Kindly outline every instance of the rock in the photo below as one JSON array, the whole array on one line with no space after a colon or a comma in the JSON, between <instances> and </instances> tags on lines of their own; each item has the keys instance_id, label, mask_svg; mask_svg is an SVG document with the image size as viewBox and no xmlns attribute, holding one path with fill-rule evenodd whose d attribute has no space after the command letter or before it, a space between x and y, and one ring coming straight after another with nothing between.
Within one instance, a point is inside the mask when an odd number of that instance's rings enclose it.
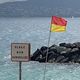
<instances>
[{"instance_id":1,"label":"rock","mask_svg":"<svg viewBox=\"0 0 80 80\"><path fill-rule=\"evenodd\" d=\"M67 57L65 58L64 58L59 62L64 63L68 63L69 62L69 58Z\"/></svg>"},{"instance_id":2,"label":"rock","mask_svg":"<svg viewBox=\"0 0 80 80\"><path fill-rule=\"evenodd\" d=\"M59 54L65 54L70 53L72 49L70 48L65 48L67 49L63 51Z\"/></svg>"},{"instance_id":3,"label":"rock","mask_svg":"<svg viewBox=\"0 0 80 80\"><path fill-rule=\"evenodd\" d=\"M67 52L68 51L63 51L59 54L66 54Z\"/></svg>"},{"instance_id":4,"label":"rock","mask_svg":"<svg viewBox=\"0 0 80 80\"><path fill-rule=\"evenodd\" d=\"M44 57L40 59L39 58L39 62L45 62L46 61L46 57Z\"/></svg>"},{"instance_id":5,"label":"rock","mask_svg":"<svg viewBox=\"0 0 80 80\"><path fill-rule=\"evenodd\" d=\"M78 54L74 55L72 55L72 59L69 61L73 62L77 62L78 56Z\"/></svg>"},{"instance_id":6,"label":"rock","mask_svg":"<svg viewBox=\"0 0 80 80\"><path fill-rule=\"evenodd\" d=\"M50 47L49 50L49 52L54 51L52 52L58 53L56 48L54 47Z\"/></svg>"},{"instance_id":7,"label":"rock","mask_svg":"<svg viewBox=\"0 0 80 80\"><path fill-rule=\"evenodd\" d=\"M78 59L77 57L76 63L80 63L80 55Z\"/></svg>"},{"instance_id":8,"label":"rock","mask_svg":"<svg viewBox=\"0 0 80 80\"><path fill-rule=\"evenodd\" d=\"M73 52L80 50L77 48L74 48L70 51Z\"/></svg>"},{"instance_id":9,"label":"rock","mask_svg":"<svg viewBox=\"0 0 80 80\"><path fill-rule=\"evenodd\" d=\"M45 57L47 53L47 50L45 50L42 52L42 56Z\"/></svg>"},{"instance_id":10,"label":"rock","mask_svg":"<svg viewBox=\"0 0 80 80\"><path fill-rule=\"evenodd\" d=\"M55 48L59 54L60 52L61 54L61 52L66 50L66 47L56 46Z\"/></svg>"},{"instance_id":11,"label":"rock","mask_svg":"<svg viewBox=\"0 0 80 80\"><path fill-rule=\"evenodd\" d=\"M73 44L78 48L80 48L80 42L76 42L74 43Z\"/></svg>"},{"instance_id":12,"label":"rock","mask_svg":"<svg viewBox=\"0 0 80 80\"><path fill-rule=\"evenodd\" d=\"M60 55L55 59L55 62L61 62L61 60L65 58L64 56Z\"/></svg>"},{"instance_id":13,"label":"rock","mask_svg":"<svg viewBox=\"0 0 80 80\"><path fill-rule=\"evenodd\" d=\"M57 54L52 51L50 52L49 52L47 57L47 61L54 60L52 59L57 57Z\"/></svg>"},{"instance_id":14,"label":"rock","mask_svg":"<svg viewBox=\"0 0 80 80\"><path fill-rule=\"evenodd\" d=\"M35 61L38 61L43 58L41 54L35 58Z\"/></svg>"},{"instance_id":15,"label":"rock","mask_svg":"<svg viewBox=\"0 0 80 80\"><path fill-rule=\"evenodd\" d=\"M41 55L39 54L42 54L40 50L38 48L33 54L31 58L31 60L37 60L35 59Z\"/></svg>"},{"instance_id":16,"label":"rock","mask_svg":"<svg viewBox=\"0 0 80 80\"><path fill-rule=\"evenodd\" d=\"M60 43L59 46L65 47L66 43Z\"/></svg>"},{"instance_id":17,"label":"rock","mask_svg":"<svg viewBox=\"0 0 80 80\"><path fill-rule=\"evenodd\" d=\"M65 43L61 43L58 45L63 47L70 48L75 48L77 46L75 44L67 43L67 44Z\"/></svg>"},{"instance_id":18,"label":"rock","mask_svg":"<svg viewBox=\"0 0 80 80\"><path fill-rule=\"evenodd\" d=\"M67 48L72 48L72 44L70 43L68 43L64 46Z\"/></svg>"},{"instance_id":19,"label":"rock","mask_svg":"<svg viewBox=\"0 0 80 80\"><path fill-rule=\"evenodd\" d=\"M45 49L46 51L48 47L44 46L42 46L40 50L43 52Z\"/></svg>"},{"instance_id":20,"label":"rock","mask_svg":"<svg viewBox=\"0 0 80 80\"><path fill-rule=\"evenodd\" d=\"M71 48L76 48L76 46L73 42L73 44L71 44Z\"/></svg>"},{"instance_id":21,"label":"rock","mask_svg":"<svg viewBox=\"0 0 80 80\"><path fill-rule=\"evenodd\" d=\"M53 58L47 61L50 63L51 63L55 62L55 58Z\"/></svg>"}]
</instances>

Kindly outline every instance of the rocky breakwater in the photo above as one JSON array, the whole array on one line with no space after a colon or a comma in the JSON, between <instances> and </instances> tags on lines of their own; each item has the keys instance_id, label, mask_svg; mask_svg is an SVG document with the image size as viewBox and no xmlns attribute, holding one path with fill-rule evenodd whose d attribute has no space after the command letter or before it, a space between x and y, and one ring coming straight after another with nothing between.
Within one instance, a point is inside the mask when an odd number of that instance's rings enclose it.
<instances>
[{"instance_id":1,"label":"rocky breakwater","mask_svg":"<svg viewBox=\"0 0 80 80\"><path fill-rule=\"evenodd\" d=\"M60 43L59 45L55 45L55 44L49 47L49 48L45 46L43 46L39 49L36 50L31 57L31 61L35 61L44 62L46 61L46 53L47 55L47 62L54 63L52 62L61 63L71 63L69 62L76 63L80 63L80 42L76 42L74 43ZM48 50L48 55L47 52L47 48Z\"/></svg>"}]
</instances>

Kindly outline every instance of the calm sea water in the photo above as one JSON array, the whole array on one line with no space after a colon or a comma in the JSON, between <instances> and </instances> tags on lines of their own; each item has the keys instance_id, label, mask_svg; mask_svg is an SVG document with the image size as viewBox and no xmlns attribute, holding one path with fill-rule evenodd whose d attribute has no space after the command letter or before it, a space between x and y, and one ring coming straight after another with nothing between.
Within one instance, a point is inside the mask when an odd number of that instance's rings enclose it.
<instances>
[{"instance_id":1,"label":"calm sea water","mask_svg":"<svg viewBox=\"0 0 80 80\"><path fill-rule=\"evenodd\" d=\"M18 63L16 62L11 62L10 58L11 50L11 43L16 42L27 42L31 43L31 54L38 48L39 48L44 45L45 46L47 46L49 34L49 31L51 19L50 17L48 18L0 18L0 80L18 80ZM80 78L80 65L78 64L57 64L53 63L53 64L48 63L47 65L46 76L46 80L79 80ZM67 42L65 43L71 42L69 43L78 42L80 41L80 19L78 18L66 18L66 19L68 22L66 32L51 33L50 45L54 44L58 44L62 42ZM22 80L43 80L44 68L45 63L32 62L22 63Z\"/></svg>"}]
</instances>

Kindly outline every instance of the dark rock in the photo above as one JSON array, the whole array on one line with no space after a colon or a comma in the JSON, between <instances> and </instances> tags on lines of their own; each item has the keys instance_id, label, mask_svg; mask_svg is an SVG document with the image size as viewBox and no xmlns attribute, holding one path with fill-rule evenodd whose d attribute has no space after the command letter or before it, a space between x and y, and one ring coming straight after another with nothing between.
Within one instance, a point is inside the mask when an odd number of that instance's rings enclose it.
<instances>
[{"instance_id":1,"label":"dark rock","mask_svg":"<svg viewBox=\"0 0 80 80\"><path fill-rule=\"evenodd\" d=\"M47 53L47 50L45 50L42 52L42 56L45 57Z\"/></svg>"},{"instance_id":2,"label":"dark rock","mask_svg":"<svg viewBox=\"0 0 80 80\"><path fill-rule=\"evenodd\" d=\"M56 46L55 48L59 54L60 52L61 54L61 52L66 50L66 47Z\"/></svg>"},{"instance_id":3,"label":"dark rock","mask_svg":"<svg viewBox=\"0 0 80 80\"><path fill-rule=\"evenodd\" d=\"M35 61L38 61L43 58L41 54L35 58Z\"/></svg>"},{"instance_id":4,"label":"dark rock","mask_svg":"<svg viewBox=\"0 0 80 80\"><path fill-rule=\"evenodd\" d=\"M65 57L63 55L59 55L55 60L55 62L61 62Z\"/></svg>"},{"instance_id":5,"label":"dark rock","mask_svg":"<svg viewBox=\"0 0 80 80\"><path fill-rule=\"evenodd\" d=\"M48 47L44 46L42 46L40 50L43 52L45 49L46 51Z\"/></svg>"},{"instance_id":6,"label":"dark rock","mask_svg":"<svg viewBox=\"0 0 80 80\"><path fill-rule=\"evenodd\" d=\"M32 55L31 60L36 60L36 58L40 56L41 53L42 55L42 52L38 49L33 53L33 57Z\"/></svg>"},{"instance_id":7,"label":"dark rock","mask_svg":"<svg viewBox=\"0 0 80 80\"><path fill-rule=\"evenodd\" d=\"M70 51L73 52L79 51L79 49L78 48L74 48Z\"/></svg>"},{"instance_id":8,"label":"dark rock","mask_svg":"<svg viewBox=\"0 0 80 80\"><path fill-rule=\"evenodd\" d=\"M59 54L65 54L70 53L72 49L70 48L65 48L67 49L63 51Z\"/></svg>"},{"instance_id":9,"label":"dark rock","mask_svg":"<svg viewBox=\"0 0 80 80\"><path fill-rule=\"evenodd\" d=\"M51 63L55 62L55 58L48 60L49 63Z\"/></svg>"},{"instance_id":10,"label":"dark rock","mask_svg":"<svg viewBox=\"0 0 80 80\"><path fill-rule=\"evenodd\" d=\"M76 45L75 44L71 44L71 48L76 48Z\"/></svg>"},{"instance_id":11,"label":"dark rock","mask_svg":"<svg viewBox=\"0 0 80 80\"><path fill-rule=\"evenodd\" d=\"M76 48L76 45L75 44L67 43L68 44L64 43L61 43L58 45L63 47L70 48Z\"/></svg>"},{"instance_id":12,"label":"dark rock","mask_svg":"<svg viewBox=\"0 0 80 80\"><path fill-rule=\"evenodd\" d=\"M80 63L80 56L78 56L76 62L76 63Z\"/></svg>"},{"instance_id":13,"label":"dark rock","mask_svg":"<svg viewBox=\"0 0 80 80\"><path fill-rule=\"evenodd\" d=\"M58 53L56 48L54 47L50 47L49 50L49 52L54 51L52 52Z\"/></svg>"},{"instance_id":14,"label":"dark rock","mask_svg":"<svg viewBox=\"0 0 80 80\"><path fill-rule=\"evenodd\" d=\"M65 58L64 58L59 62L64 63L68 63L69 62L69 58L67 57Z\"/></svg>"},{"instance_id":15,"label":"dark rock","mask_svg":"<svg viewBox=\"0 0 80 80\"><path fill-rule=\"evenodd\" d=\"M67 48L72 48L72 44L70 43L68 43L64 46Z\"/></svg>"},{"instance_id":16,"label":"dark rock","mask_svg":"<svg viewBox=\"0 0 80 80\"><path fill-rule=\"evenodd\" d=\"M52 59L57 57L57 54L52 51L48 53L47 58L48 61Z\"/></svg>"},{"instance_id":17,"label":"dark rock","mask_svg":"<svg viewBox=\"0 0 80 80\"><path fill-rule=\"evenodd\" d=\"M80 42L76 42L74 43L73 44L78 48L80 48Z\"/></svg>"},{"instance_id":18,"label":"dark rock","mask_svg":"<svg viewBox=\"0 0 80 80\"><path fill-rule=\"evenodd\" d=\"M52 53L52 54L48 56L48 62L51 62L52 63L53 61L54 63L59 54L54 53L55 52L49 52L51 53Z\"/></svg>"},{"instance_id":19,"label":"dark rock","mask_svg":"<svg viewBox=\"0 0 80 80\"><path fill-rule=\"evenodd\" d=\"M44 58L39 59L39 62L46 62L46 57L42 57Z\"/></svg>"},{"instance_id":20,"label":"dark rock","mask_svg":"<svg viewBox=\"0 0 80 80\"><path fill-rule=\"evenodd\" d=\"M79 55L77 53L76 55L72 55L71 58L73 58L69 61L73 62L77 62L78 58Z\"/></svg>"},{"instance_id":21,"label":"dark rock","mask_svg":"<svg viewBox=\"0 0 80 80\"><path fill-rule=\"evenodd\" d=\"M59 46L65 47L66 43L60 43Z\"/></svg>"}]
</instances>

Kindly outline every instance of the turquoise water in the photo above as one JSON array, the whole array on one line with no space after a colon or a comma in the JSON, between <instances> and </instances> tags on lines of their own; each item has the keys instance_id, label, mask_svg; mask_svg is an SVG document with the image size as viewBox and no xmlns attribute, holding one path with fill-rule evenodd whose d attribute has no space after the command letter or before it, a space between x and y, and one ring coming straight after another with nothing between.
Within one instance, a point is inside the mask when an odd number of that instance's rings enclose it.
<instances>
[{"instance_id":1,"label":"turquoise water","mask_svg":"<svg viewBox=\"0 0 80 80\"><path fill-rule=\"evenodd\" d=\"M50 18L0 18L0 80L18 80L18 63L16 62L11 62L10 56L11 52L11 43L16 42L27 42L31 43L31 54L38 48L39 48L44 45L47 45L49 33L50 24L51 20ZM54 63L52 64L48 63L47 65L46 76L46 80L79 80L80 76L80 65L78 64L58 64ZM66 18L68 22L66 32L56 33L51 33L50 45L54 44L58 44L62 42L68 42L72 43L75 42L80 41L80 20L79 18L75 18L71 19L72 18ZM44 68L45 63L31 62L26 62L22 64L22 80L43 80Z\"/></svg>"}]
</instances>

